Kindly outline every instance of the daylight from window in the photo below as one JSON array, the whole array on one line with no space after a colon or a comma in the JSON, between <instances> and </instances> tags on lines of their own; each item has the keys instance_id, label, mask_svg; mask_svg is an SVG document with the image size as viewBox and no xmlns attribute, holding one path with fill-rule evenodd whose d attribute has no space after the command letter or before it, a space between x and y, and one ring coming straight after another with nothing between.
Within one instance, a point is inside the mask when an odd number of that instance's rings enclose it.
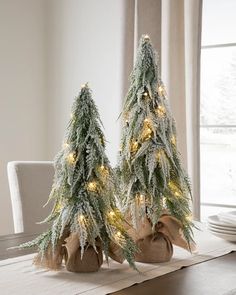
<instances>
[{"instance_id":1,"label":"daylight from window","mask_svg":"<svg viewBox=\"0 0 236 295\"><path fill-rule=\"evenodd\" d=\"M200 165L201 173L201 216L203 221L209 215L223 211L228 211L232 208L236 208L236 19L235 15L236 7L236 0L217 0L217 6L214 0L203 0L202 36L201 63L200 120L200 155L201 161Z\"/></svg>"}]
</instances>

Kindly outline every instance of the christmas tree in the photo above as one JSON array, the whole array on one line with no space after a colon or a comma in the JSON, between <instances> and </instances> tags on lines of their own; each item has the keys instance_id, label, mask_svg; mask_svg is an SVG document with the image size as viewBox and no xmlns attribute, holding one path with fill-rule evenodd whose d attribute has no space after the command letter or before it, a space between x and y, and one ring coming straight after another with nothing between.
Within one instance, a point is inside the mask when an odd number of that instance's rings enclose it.
<instances>
[{"instance_id":1,"label":"christmas tree","mask_svg":"<svg viewBox=\"0 0 236 295\"><path fill-rule=\"evenodd\" d=\"M120 249L124 258L133 266L134 254L136 250L135 245L124 229L124 221L121 214L115 205L114 192L114 175L108 159L105 153L105 139L101 127L102 124L99 117L98 111L92 98L90 89L87 84L82 86L81 90L73 105L70 120L62 149L55 158L55 173L53 186L49 199L54 201L54 206L51 213L44 222L50 223L50 229L32 241L20 246L22 248L37 246L39 253L34 263L51 268L57 268L61 265L63 258L67 258L69 251L65 254L65 242L73 247L80 249L80 263L82 263L88 247L93 248L96 253L99 246L105 254L106 259L109 255L114 258L114 254L111 247Z\"/></svg>"},{"instance_id":2,"label":"christmas tree","mask_svg":"<svg viewBox=\"0 0 236 295\"><path fill-rule=\"evenodd\" d=\"M179 154L177 147L176 130L175 123L170 110L165 89L160 76L157 61L157 56L154 50L148 35L141 38L138 50L136 62L131 77L131 84L126 97L122 113L123 119L123 129L120 151L118 174L121 185L121 190L122 194L121 201L123 209L131 215L133 226L137 228L137 225L144 217L148 219L154 229L160 217L163 213L167 213L176 218L181 224L184 236L189 244L192 240L192 226L190 205L191 197L191 191L189 179L182 167Z\"/></svg>"}]
</instances>

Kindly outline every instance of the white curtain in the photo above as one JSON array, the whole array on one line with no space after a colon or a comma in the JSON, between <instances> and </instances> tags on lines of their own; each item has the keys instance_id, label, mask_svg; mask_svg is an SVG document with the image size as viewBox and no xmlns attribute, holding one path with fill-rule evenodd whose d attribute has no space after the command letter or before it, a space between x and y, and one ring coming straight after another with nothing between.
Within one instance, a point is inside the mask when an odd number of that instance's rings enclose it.
<instances>
[{"instance_id":1,"label":"white curtain","mask_svg":"<svg viewBox=\"0 0 236 295\"><path fill-rule=\"evenodd\" d=\"M162 79L166 86L172 109L177 124L178 138L178 147L181 153L184 165L188 172L192 182L193 198L193 214L196 219L200 219L200 192L199 151L199 105L200 49L202 0L135 0L131 1L127 1L126 18L126 26L125 30L127 39L125 51L124 52L126 69L124 73L124 92L128 89L127 77L132 67L138 40L142 34L146 34L150 35L152 42L159 53L161 65Z\"/></svg>"}]
</instances>

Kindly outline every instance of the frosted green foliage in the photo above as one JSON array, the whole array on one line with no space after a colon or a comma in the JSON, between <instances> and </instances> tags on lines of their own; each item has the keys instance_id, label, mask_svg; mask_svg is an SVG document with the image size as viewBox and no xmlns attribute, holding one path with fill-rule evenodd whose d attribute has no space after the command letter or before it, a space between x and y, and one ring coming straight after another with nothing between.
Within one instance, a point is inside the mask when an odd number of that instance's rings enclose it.
<instances>
[{"instance_id":1,"label":"frosted green foliage","mask_svg":"<svg viewBox=\"0 0 236 295\"><path fill-rule=\"evenodd\" d=\"M54 206L51 213L44 222L48 222L51 226L49 231L38 237L33 241L22 245L21 248L37 246L42 257L48 247L55 248L60 239L66 232L79 234L80 245L83 253L85 251L88 244L95 246L96 241L101 240L106 257L108 256L108 249L111 241L118 245L123 249L123 253L128 262L133 266L134 256L136 249L135 245L125 231L122 216L115 204L114 193L114 175L108 159L105 153L105 139L101 127L101 123L97 109L91 95L91 92L87 84L82 87L78 96L75 100L72 109L71 117L63 145L62 149L55 158L55 172L54 181L49 201L54 201Z\"/></svg>"},{"instance_id":2,"label":"frosted green foliage","mask_svg":"<svg viewBox=\"0 0 236 295\"><path fill-rule=\"evenodd\" d=\"M176 144L176 133L175 122L171 113L163 84L160 77L156 54L148 36L143 36L140 41L136 62L131 76L130 87L126 96L122 114L123 118L123 129L119 162L119 166L117 170L121 185L121 205L124 211L130 211L135 226L138 219L144 217L146 213L154 227L162 213L167 211L176 218L183 224L184 234L189 243L192 239L192 223L189 219L191 213L190 209L191 193L190 182L182 166Z\"/></svg>"}]
</instances>

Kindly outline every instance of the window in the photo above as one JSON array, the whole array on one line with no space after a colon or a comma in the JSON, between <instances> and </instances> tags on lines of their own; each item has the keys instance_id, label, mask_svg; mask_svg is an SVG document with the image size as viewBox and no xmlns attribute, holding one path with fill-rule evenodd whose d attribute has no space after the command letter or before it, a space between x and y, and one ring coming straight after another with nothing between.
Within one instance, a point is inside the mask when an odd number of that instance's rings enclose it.
<instances>
[{"instance_id":1,"label":"window","mask_svg":"<svg viewBox=\"0 0 236 295\"><path fill-rule=\"evenodd\" d=\"M201 160L200 164L201 174L201 212L202 220L206 219L207 216L236 207L236 19L235 15L236 7L236 0L203 0L202 33L201 66L200 136L200 156Z\"/></svg>"}]
</instances>

